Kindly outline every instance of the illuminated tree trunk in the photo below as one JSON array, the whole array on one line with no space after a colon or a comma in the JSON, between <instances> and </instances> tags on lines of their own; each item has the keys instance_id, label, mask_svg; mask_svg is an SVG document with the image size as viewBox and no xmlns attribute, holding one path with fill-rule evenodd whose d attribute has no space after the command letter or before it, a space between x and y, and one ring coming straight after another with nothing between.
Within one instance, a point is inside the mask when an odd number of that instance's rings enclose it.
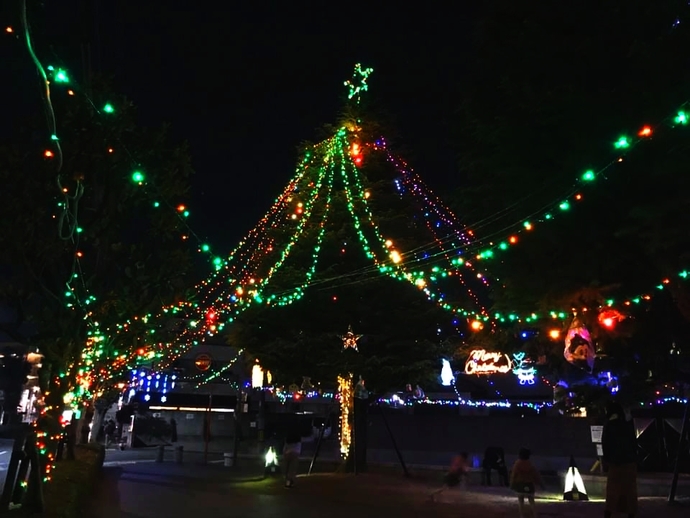
<instances>
[{"instance_id":1,"label":"illuminated tree trunk","mask_svg":"<svg viewBox=\"0 0 690 518\"><path fill-rule=\"evenodd\" d=\"M340 450L344 460L346 469L352 472L365 472L367 468L366 454L367 450L367 430L368 408L368 398L363 396L355 389L352 373L345 376L338 376L340 399Z\"/></svg>"},{"instance_id":2,"label":"illuminated tree trunk","mask_svg":"<svg viewBox=\"0 0 690 518\"><path fill-rule=\"evenodd\" d=\"M338 389L340 396L340 452L343 459L348 461L352 447L352 441L353 437L352 433L354 409L353 377L351 373L345 376L338 376Z\"/></svg>"}]
</instances>

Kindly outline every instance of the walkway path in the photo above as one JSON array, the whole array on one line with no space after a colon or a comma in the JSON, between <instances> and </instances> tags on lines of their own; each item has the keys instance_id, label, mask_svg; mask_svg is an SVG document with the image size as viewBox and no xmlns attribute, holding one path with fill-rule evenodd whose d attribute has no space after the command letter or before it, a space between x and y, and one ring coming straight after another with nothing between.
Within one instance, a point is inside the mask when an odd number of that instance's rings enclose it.
<instances>
[{"instance_id":1,"label":"walkway path","mask_svg":"<svg viewBox=\"0 0 690 518\"><path fill-rule=\"evenodd\" d=\"M446 491L436 503L428 501L429 491L436 486L436 482L379 474L349 475L321 474L301 477L294 489L284 489L279 478L256 480L261 471L257 465L245 465L240 471L220 465L176 465L168 463L158 464L149 462L106 468L103 483L90 511L84 515L96 518L140 518L167 517L237 518L251 516L255 518L297 518L324 517L341 518L356 516L363 518L382 516L438 518L452 517L517 517L516 501L506 488L471 487L468 492ZM542 495L538 502L540 516L565 518L603 516L603 504L599 502L561 502L557 493ZM663 499L643 499L639 518L688 517L688 507L669 507Z\"/></svg>"}]
</instances>

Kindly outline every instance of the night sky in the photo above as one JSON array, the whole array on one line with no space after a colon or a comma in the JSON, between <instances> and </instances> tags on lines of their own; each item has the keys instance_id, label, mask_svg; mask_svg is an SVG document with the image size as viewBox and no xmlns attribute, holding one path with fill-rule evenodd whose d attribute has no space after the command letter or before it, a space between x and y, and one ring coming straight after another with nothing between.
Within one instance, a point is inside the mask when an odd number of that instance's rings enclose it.
<instances>
[{"instance_id":1,"label":"night sky","mask_svg":"<svg viewBox=\"0 0 690 518\"><path fill-rule=\"evenodd\" d=\"M322 124L336 122L346 93L343 81L350 78L356 61L376 69L370 80L370 106L391 127L396 147L433 187L457 186L461 176L459 163L452 150L448 124L459 101L453 98L453 85L462 80L463 66L469 55L468 45L472 11L461 2L445 8L385 1L370 7L363 4L288 2L234 2L202 3L186 0L164 2L69 0L48 3L47 14L50 24L33 22L37 46L50 45L73 68L72 75L79 77L82 43L90 43L93 71L114 78L115 88L128 96L137 104L142 125L171 124L172 138L190 141L194 170L191 226L200 236L208 237L215 248L229 250L262 216L294 172L298 144L305 140L315 140Z\"/></svg>"}]
</instances>

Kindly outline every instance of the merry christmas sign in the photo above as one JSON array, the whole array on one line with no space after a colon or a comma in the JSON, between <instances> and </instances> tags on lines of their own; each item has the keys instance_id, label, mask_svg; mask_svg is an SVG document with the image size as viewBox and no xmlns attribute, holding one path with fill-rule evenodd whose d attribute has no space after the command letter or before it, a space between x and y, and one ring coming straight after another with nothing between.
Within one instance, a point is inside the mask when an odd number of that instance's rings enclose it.
<instances>
[{"instance_id":1,"label":"merry christmas sign","mask_svg":"<svg viewBox=\"0 0 690 518\"><path fill-rule=\"evenodd\" d=\"M488 352L482 348L471 352L465 366L465 373L471 375L487 375L499 373L508 373L512 371L513 364L509 356L505 354L496 352Z\"/></svg>"}]
</instances>

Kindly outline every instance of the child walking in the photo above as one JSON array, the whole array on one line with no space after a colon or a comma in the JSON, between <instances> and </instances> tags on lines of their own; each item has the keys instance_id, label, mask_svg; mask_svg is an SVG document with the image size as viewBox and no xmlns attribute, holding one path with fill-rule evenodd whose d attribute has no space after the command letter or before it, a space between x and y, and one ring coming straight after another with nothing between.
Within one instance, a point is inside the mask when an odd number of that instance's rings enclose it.
<instances>
[{"instance_id":1,"label":"child walking","mask_svg":"<svg viewBox=\"0 0 690 518\"><path fill-rule=\"evenodd\" d=\"M520 517L524 518L526 509L525 502L526 497L529 504L529 515L536 518L535 501L535 492L537 483L543 489L542 481L538 471L534 466L529 459L531 454L530 450L522 447L519 452L519 457L512 468L510 478L510 488L517 493L518 499Z\"/></svg>"},{"instance_id":2,"label":"child walking","mask_svg":"<svg viewBox=\"0 0 690 518\"><path fill-rule=\"evenodd\" d=\"M454 457L447 473L444 478L444 485L439 489L431 493L430 498L433 501L435 497L447 489L457 486L461 484L465 485L469 468L467 460L468 456L468 452L463 452L459 455Z\"/></svg>"}]
</instances>

